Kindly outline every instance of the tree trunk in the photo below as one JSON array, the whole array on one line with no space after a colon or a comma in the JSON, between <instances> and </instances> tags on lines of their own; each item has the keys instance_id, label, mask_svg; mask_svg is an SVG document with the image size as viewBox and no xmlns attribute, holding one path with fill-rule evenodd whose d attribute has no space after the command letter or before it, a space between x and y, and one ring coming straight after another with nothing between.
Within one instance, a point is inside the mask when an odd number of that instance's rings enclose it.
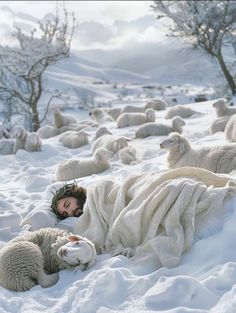
<instances>
[{"instance_id":1,"label":"tree trunk","mask_svg":"<svg viewBox=\"0 0 236 313\"><path fill-rule=\"evenodd\" d=\"M40 127L39 115L37 109L37 104L33 104L32 107L32 129L33 131L37 131Z\"/></svg>"},{"instance_id":2,"label":"tree trunk","mask_svg":"<svg viewBox=\"0 0 236 313\"><path fill-rule=\"evenodd\" d=\"M219 52L216 56L217 59L221 68L226 79L231 90L233 96L235 96L236 94L236 85L233 78L230 73L227 67L226 66L226 65L222 56L221 52Z\"/></svg>"}]
</instances>

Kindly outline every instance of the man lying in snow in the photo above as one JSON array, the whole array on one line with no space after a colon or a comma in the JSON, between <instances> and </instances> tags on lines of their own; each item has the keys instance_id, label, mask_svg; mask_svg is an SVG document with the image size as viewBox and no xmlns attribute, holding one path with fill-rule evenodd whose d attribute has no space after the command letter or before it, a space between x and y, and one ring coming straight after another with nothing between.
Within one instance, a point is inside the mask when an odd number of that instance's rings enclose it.
<instances>
[{"instance_id":1,"label":"man lying in snow","mask_svg":"<svg viewBox=\"0 0 236 313\"><path fill-rule=\"evenodd\" d=\"M105 252L113 255L122 254L129 257L140 258L154 257L162 266L172 267L178 264L182 253L192 245L195 240L218 231L222 224L222 219L227 211L229 200L236 196L235 182L230 176L217 174L198 168L187 167L156 173L131 175L120 185L109 179L103 179L88 187L86 193L85 189L74 184L64 184L54 195L51 202L52 210L38 210L25 217L23 224L31 224L32 230L38 227L55 226L70 229L75 233L88 238L94 243L98 252ZM63 192L70 187L79 192L79 202L73 200L73 194ZM58 218L64 218L70 216L58 222ZM75 215L79 217L70 217Z\"/></svg>"}]
</instances>

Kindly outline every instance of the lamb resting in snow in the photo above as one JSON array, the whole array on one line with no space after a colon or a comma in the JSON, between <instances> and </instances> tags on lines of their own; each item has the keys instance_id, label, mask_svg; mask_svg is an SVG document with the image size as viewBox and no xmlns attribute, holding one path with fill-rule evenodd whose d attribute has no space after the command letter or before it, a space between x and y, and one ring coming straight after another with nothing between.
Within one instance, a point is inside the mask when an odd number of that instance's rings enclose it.
<instances>
[{"instance_id":1,"label":"lamb resting in snow","mask_svg":"<svg viewBox=\"0 0 236 313\"><path fill-rule=\"evenodd\" d=\"M207 147L203 147L199 149L193 149L187 139L177 133L171 133L168 139L161 142L160 147L169 151L169 154L167 159L169 167L173 169L186 166L197 167L201 167L216 173L230 173L231 171L236 169L236 144L228 144L217 146Z\"/></svg>"},{"instance_id":2,"label":"lamb resting in snow","mask_svg":"<svg viewBox=\"0 0 236 313\"><path fill-rule=\"evenodd\" d=\"M123 164L132 164L132 163L137 161L136 154L136 150L135 148L131 146L128 146L120 150L119 151L119 158Z\"/></svg>"},{"instance_id":3,"label":"lamb resting in snow","mask_svg":"<svg viewBox=\"0 0 236 313\"><path fill-rule=\"evenodd\" d=\"M113 153L104 148L99 148L92 157L77 159L71 159L63 162L59 164L59 165L56 172L56 180L59 181L66 181L90 175L99 173L104 171L110 167L109 159L111 158Z\"/></svg>"},{"instance_id":4,"label":"lamb resting in snow","mask_svg":"<svg viewBox=\"0 0 236 313\"><path fill-rule=\"evenodd\" d=\"M72 123L76 123L76 120L72 115L66 114L61 113L58 109L54 108L53 110L54 118L54 123L57 128L60 128L64 126L67 126Z\"/></svg>"},{"instance_id":5,"label":"lamb resting in snow","mask_svg":"<svg viewBox=\"0 0 236 313\"><path fill-rule=\"evenodd\" d=\"M228 115L224 116L222 116L214 120L211 125L209 129L211 134L213 134L217 132L224 132L226 126L230 118L230 116Z\"/></svg>"},{"instance_id":6,"label":"lamb resting in snow","mask_svg":"<svg viewBox=\"0 0 236 313\"><path fill-rule=\"evenodd\" d=\"M228 107L226 104L226 100L224 99L220 99L213 103L213 106L215 109L217 117L220 117L228 115L230 116L234 114L236 114L236 108L234 107Z\"/></svg>"},{"instance_id":7,"label":"lamb resting in snow","mask_svg":"<svg viewBox=\"0 0 236 313\"><path fill-rule=\"evenodd\" d=\"M108 134L99 138L93 143L92 150L93 153L100 148L106 148L106 149L115 153L119 150L124 148L128 146L128 141L130 141L131 140L123 136L110 135Z\"/></svg>"},{"instance_id":8,"label":"lamb resting in snow","mask_svg":"<svg viewBox=\"0 0 236 313\"><path fill-rule=\"evenodd\" d=\"M95 109L93 109L89 114L94 120L100 124L107 122L112 122L113 120L113 118L109 115L105 113L107 112L104 112L104 110L97 108Z\"/></svg>"},{"instance_id":9,"label":"lamb resting in snow","mask_svg":"<svg viewBox=\"0 0 236 313\"><path fill-rule=\"evenodd\" d=\"M112 135L112 134L106 127L102 126L98 128L95 135L93 140L95 141L95 140L104 135L108 134Z\"/></svg>"},{"instance_id":10,"label":"lamb resting in snow","mask_svg":"<svg viewBox=\"0 0 236 313\"><path fill-rule=\"evenodd\" d=\"M69 233L63 230L52 228L44 228L37 231L27 233L14 239L7 243L4 247L0 249L0 284L4 287L11 290L20 291L28 290L37 284L43 287L49 287L55 284L59 278L58 271L62 269L71 269L75 268L83 270L92 266L95 262L96 252L94 244L88 239L75 235Z\"/></svg>"},{"instance_id":11,"label":"lamb resting in snow","mask_svg":"<svg viewBox=\"0 0 236 313\"><path fill-rule=\"evenodd\" d=\"M180 116L182 118L186 118L190 117L195 114L200 114L202 113L193 110L185 105L178 105L171 107L167 112L165 116L166 119L170 119L176 116Z\"/></svg>"},{"instance_id":12,"label":"lamb resting in snow","mask_svg":"<svg viewBox=\"0 0 236 313\"><path fill-rule=\"evenodd\" d=\"M225 128L225 136L228 141L232 142L236 142L236 114L235 114L231 116Z\"/></svg>"},{"instance_id":13,"label":"lamb resting in snow","mask_svg":"<svg viewBox=\"0 0 236 313\"><path fill-rule=\"evenodd\" d=\"M167 135L172 132L175 132L182 133L183 129L182 127L186 124L185 123L182 118L178 117L174 117L172 120L171 126L166 125L158 123L147 123L141 126L136 130L135 135L136 138L144 138L150 136L162 136Z\"/></svg>"},{"instance_id":14,"label":"lamb resting in snow","mask_svg":"<svg viewBox=\"0 0 236 313\"><path fill-rule=\"evenodd\" d=\"M149 122L154 122L156 117L155 116L155 111L152 109L148 109L144 112L146 113L122 113L117 120L117 127L120 128L126 127L129 126L140 125Z\"/></svg>"},{"instance_id":15,"label":"lamb resting in snow","mask_svg":"<svg viewBox=\"0 0 236 313\"><path fill-rule=\"evenodd\" d=\"M60 134L59 140L65 147L72 148L72 149L80 147L89 143L88 138L88 134L82 131L77 132L75 131L66 131L66 132L61 135Z\"/></svg>"}]
</instances>

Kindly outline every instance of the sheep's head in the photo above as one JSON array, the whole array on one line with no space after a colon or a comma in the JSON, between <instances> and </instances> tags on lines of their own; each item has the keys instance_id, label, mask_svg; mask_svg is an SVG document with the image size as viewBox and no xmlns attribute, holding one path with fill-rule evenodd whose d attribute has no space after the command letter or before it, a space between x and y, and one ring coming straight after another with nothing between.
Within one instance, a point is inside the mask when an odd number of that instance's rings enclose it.
<instances>
[{"instance_id":1,"label":"sheep's head","mask_svg":"<svg viewBox=\"0 0 236 313\"><path fill-rule=\"evenodd\" d=\"M96 118L95 119L103 113L101 109L93 109L93 110L89 112L89 114L92 118Z\"/></svg>"},{"instance_id":2,"label":"sheep's head","mask_svg":"<svg viewBox=\"0 0 236 313\"><path fill-rule=\"evenodd\" d=\"M182 153L191 147L190 146L189 142L185 138L178 134L178 133L175 132L170 134L168 139L165 140L160 143L160 147L161 149L170 150L174 150L179 153Z\"/></svg>"},{"instance_id":3,"label":"sheep's head","mask_svg":"<svg viewBox=\"0 0 236 313\"><path fill-rule=\"evenodd\" d=\"M147 121L150 122L155 122L156 117L155 115L155 111L152 109L150 108L145 111Z\"/></svg>"},{"instance_id":4,"label":"sheep's head","mask_svg":"<svg viewBox=\"0 0 236 313\"><path fill-rule=\"evenodd\" d=\"M57 256L62 260L68 264L76 267L81 270L82 270L86 269L90 267L95 263L96 253L95 246L91 241L86 238L79 236L75 235L71 235L67 238L68 242L62 246L57 250Z\"/></svg>"},{"instance_id":5,"label":"sheep's head","mask_svg":"<svg viewBox=\"0 0 236 313\"><path fill-rule=\"evenodd\" d=\"M225 112L226 108L227 108L225 99L221 99L217 100L216 102L214 102L212 106L215 108L216 112L216 113L221 112Z\"/></svg>"},{"instance_id":6,"label":"sheep's head","mask_svg":"<svg viewBox=\"0 0 236 313\"><path fill-rule=\"evenodd\" d=\"M14 128L13 133L13 138L20 139L25 139L27 135L27 131L22 127L18 126Z\"/></svg>"},{"instance_id":7,"label":"sheep's head","mask_svg":"<svg viewBox=\"0 0 236 313\"><path fill-rule=\"evenodd\" d=\"M120 137L118 137L114 142L117 148L117 150L120 150L128 146L128 141L130 141L130 139L122 136Z\"/></svg>"},{"instance_id":8,"label":"sheep's head","mask_svg":"<svg viewBox=\"0 0 236 313\"><path fill-rule=\"evenodd\" d=\"M107 149L105 148L100 148L98 149L97 149L94 155L94 159L96 163L101 163L106 162L112 157L113 153Z\"/></svg>"},{"instance_id":9,"label":"sheep's head","mask_svg":"<svg viewBox=\"0 0 236 313\"><path fill-rule=\"evenodd\" d=\"M96 138L98 138L106 134L113 134L105 127L99 127L96 133Z\"/></svg>"}]
</instances>

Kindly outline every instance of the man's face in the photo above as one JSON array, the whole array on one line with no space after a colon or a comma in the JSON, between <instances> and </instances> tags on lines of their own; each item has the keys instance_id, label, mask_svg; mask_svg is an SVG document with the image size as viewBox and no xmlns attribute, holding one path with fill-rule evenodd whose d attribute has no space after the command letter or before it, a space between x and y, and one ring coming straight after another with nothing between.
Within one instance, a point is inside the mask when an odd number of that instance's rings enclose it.
<instances>
[{"instance_id":1,"label":"man's face","mask_svg":"<svg viewBox=\"0 0 236 313\"><path fill-rule=\"evenodd\" d=\"M59 200L58 199L57 206L57 210L60 215L64 217L78 216L81 214L81 210L78 205L77 200L77 198L73 197L66 197Z\"/></svg>"}]
</instances>

